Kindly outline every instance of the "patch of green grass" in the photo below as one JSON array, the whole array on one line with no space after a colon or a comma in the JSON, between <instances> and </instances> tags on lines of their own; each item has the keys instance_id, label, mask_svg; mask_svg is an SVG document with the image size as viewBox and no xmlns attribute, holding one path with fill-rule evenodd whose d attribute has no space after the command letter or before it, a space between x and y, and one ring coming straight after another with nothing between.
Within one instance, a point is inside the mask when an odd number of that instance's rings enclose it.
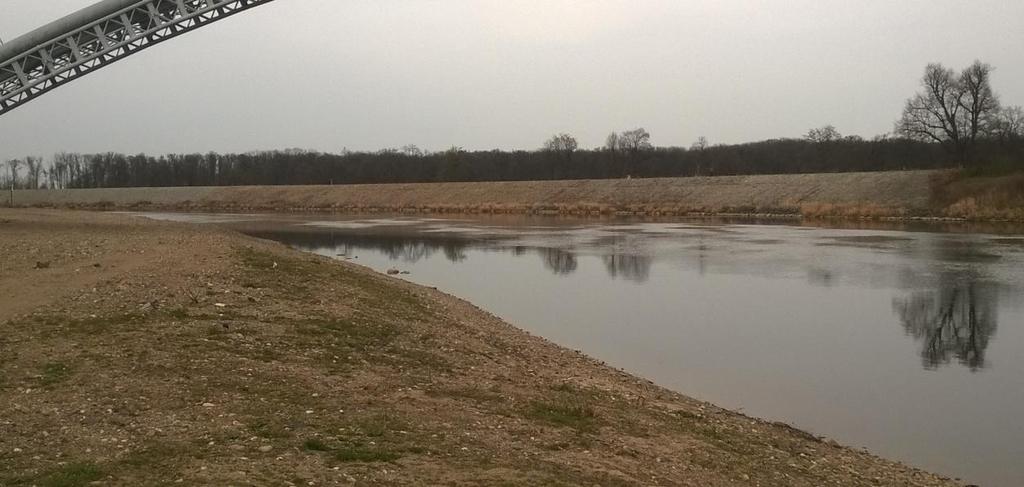
<instances>
[{"instance_id":1,"label":"patch of green grass","mask_svg":"<svg viewBox=\"0 0 1024 487\"><path fill-rule=\"evenodd\" d=\"M468 399L479 402L500 402L502 399L501 395L494 391L482 388L475 385L473 386L452 387L444 388L431 388L426 391L428 395L435 397L449 397L461 399Z\"/></svg>"},{"instance_id":2,"label":"patch of green grass","mask_svg":"<svg viewBox=\"0 0 1024 487\"><path fill-rule=\"evenodd\" d=\"M676 427L704 441L715 448L732 454L745 455L752 455L765 446L754 444L749 436L722 426L709 422L700 416L690 413L678 412L674 414L676 421L674 422Z\"/></svg>"},{"instance_id":3,"label":"patch of green grass","mask_svg":"<svg viewBox=\"0 0 1024 487\"><path fill-rule=\"evenodd\" d=\"M105 474L101 468L95 464L82 462L84 463L73 463L62 466L55 470L40 476L26 483L40 487L80 487L88 485L103 478Z\"/></svg>"},{"instance_id":4,"label":"patch of green grass","mask_svg":"<svg viewBox=\"0 0 1024 487\"><path fill-rule=\"evenodd\" d=\"M552 387L552 390L567 393L574 394L578 393L578 389L571 384L566 382L562 382Z\"/></svg>"},{"instance_id":5,"label":"patch of green grass","mask_svg":"<svg viewBox=\"0 0 1024 487\"><path fill-rule=\"evenodd\" d=\"M562 382L550 387L551 390L558 393L558 397L564 400L577 401L585 401L589 402L596 401L600 401L604 394L600 391L591 387L582 387L566 382Z\"/></svg>"},{"instance_id":6,"label":"patch of green grass","mask_svg":"<svg viewBox=\"0 0 1024 487\"><path fill-rule=\"evenodd\" d=\"M292 432L287 429L283 424L277 422L263 421L257 421L249 424L249 430L255 435L266 439L285 438L292 436Z\"/></svg>"},{"instance_id":7,"label":"patch of green grass","mask_svg":"<svg viewBox=\"0 0 1024 487\"><path fill-rule=\"evenodd\" d=\"M397 348L393 351L402 358L398 361L403 365L410 366L416 368L421 368L444 372L451 372L451 365L448 360L437 354L426 350L402 347L403 348Z\"/></svg>"},{"instance_id":8,"label":"patch of green grass","mask_svg":"<svg viewBox=\"0 0 1024 487\"><path fill-rule=\"evenodd\" d=\"M275 269L279 266L277 257L267 252L257 250L251 247L238 248L238 254L245 265L251 268L261 270L270 270Z\"/></svg>"},{"instance_id":9,"label":"patch of green grass","mask_svg":"<svg viewBox=\"0 0 1024 487\"><path fill-rule=\"evenodd\" d=\"M380 276L354 271L341 265L332 266L336 278L359 289L361 293L356 294L358 308L374 313L385 312L394 317L409 320L423 320L437 317L437 313L427 306L426 302L420 297L413 293Z\"/></svg>"},{"instance_id":10,"label":"patch of green grass","mask_svg":"<svg viewBox=\"0 0 1024 487\"><path fill-rule=\"evenodd\" d=\"M367 463L392 462L402 457L400 454L379 449L370 449L362 447L345 447L337 449L333 454L333 458L342 462L360 462Z\"/></svg>"},{"instance_id":11,"label":"patch of green grass","mask_svg":"<svg viewBox=\"0 0 1024 487\"><path fill-rule=\"evenodd\" d=\"M410 424L402 418L394 413L385 411L358 421L358 425L361 432L367 436L372 437L381 437L391 431L407 431L411 429Z\"/></svg>"},{"instance_id":12,"label":"patch of green grass","mask_svg":"<svg viewBox=\"0 0 1024 487\"><path fill-rule=\"evenodd\" d=\"M44 365L41 372L41 376L39 380L41 385L48 388L66 380L71 374L71 368L63 363L56 362L54 363L49 363Z\"/></svg>"},{"instance_id":13,"label":"patch of green grass","mask_svg":"<svg viewBox=\"0 0 1024 487\"><path fill-rule=\"evenodd\" d=\"M183 320L188 318L188 313L186 309L181 307L175 307L177 308L172 308L165 311L165 314L169 317L174 319Z\"/></svg>"},{"instance_id":14,"label":"patch of green grass","mask_svg":"<svg viewBox=\"0 0 1024 487\"><path fill-rule=\"evenodd\" d=\"M703 419L702 415L690 411L684 410L678 410L673 412L672 411L672 415L678 418L693 422L694 421L699 421Z\"/></svg>"},{"instance_id":15,"label":"patch of green grass","mask_svg":"<svg viewBox=\"0 0 1024 487\"><path fill-rule=\"evenodd\" d=\"M119 465L139 469L151 474L158 472L166 472L192 453L191 449L184 445L176 443L155 442L133 450L125 457L119 461Z\"/></svg>"},{"instance_id":16,"label":"patch of green grass","mask_svg":"<svg viewBox=\"0 0 1024 487\"><path fill-rule=\"evenodd\" d=\"M308 451L313 451L324 452L332 450L328 445L321 440L316 438L310 438L303 443L303 447Z\"/></svg>"},{"instance_id":17,"label":"patch of green grass","mask_svg":"<svg viewBox=\"0 0 1024 487\"><path fill-rule=\"evenodd\" d=\"M146 314L131 312L130 313L109 315L95 315L82 318L70 318L66 316L52 315L34 316L26 320L18 322L9 322L10 327L29 328L45 337L58 336L63 336L70 332L74 333L93 334L106 333L117 327L129 324L140 324L145 322L150 318Z\"/></svg>"},{"instance_id":18,"label":"patch of green grass","mask_svg":"<svg viewBox=\"0 0 1024 487\"><path fill-rule=\"evenodd\" d=\"M546 422L558 426L573 428L579 431L589 431L595 427L596 413L593 408L581 401L567 398L563 398L553 401L544 401L536 400L531 402L525 413L526 418Z\"/></svg>"},{"instance_id":19,"label":"patch of green grass","mask_svg":"<svg viewBox=\"0 0 1024 487\"><path fill-rule=\"evenodd\" d=\"M577 448L587 450L593 448L594 442L593 438L588 435L578 433L572 436L569 441L559 441L551 444L541 445L541 448L551 451L560 451L573 449Z\"/></svg>"},{"instance_id":20,"label":"patch of green grass","mask_svg":"<svg viewBox=\"0 0 1024 487\"><path fill-rule=\"evenodd\" d=\"M365 319L357 321L353 319L312 318L293 322L298 333L306 336L323 337L328 336L336 339L339 346L357 351L363 351L374 348L379 348L391 343L398 333L396 328L392 325L375 320Z\"/></svg>"},{"instance_id":21,"label":"patch of green grass","mask_svg":"<svg viewBox=\"0 0 1024 487\"><path fill-rule=\"evenodd\" d=\"M358 325L363 328L368 323L385 335L393 335L396 331L394 323L399 320L416 321L426 320L437 315L419 296L387 279L343 265L306 258L274 253L247 247L237 249L237 254L247 271L242 280L247 286L271 289L286 297L297 299L313 300L319 282L349 287L353 292L346 292L346 297L359 312L350 322L335 322L336 325ZM308 333L319 333L325 331L306 328ZM352 329L352 326L338 326L340 330ZM322 320L324 325L331 325L330 320Z\"/></svg>"},{"instance_id":22,"label":"patch of green grass","mask_svg":"<svg viewBox=\"0 0 1024 487\"><path fill-rule=\"evenodd\" d=\"M91 316L86 318L64 321L70 331L87 334L97 334L110 332L115 328L126 325L139 325L149 321L149 316L142 313L131 312L126 314Z\"/></svg>"},{"instance_id":23,"label":"patch of green grass","mask_svg":"<svg viewBox=\"0 0 1024 487\"><path fill-rule=\"evenodd\" d=\"M252 350L248 357L259 361L268 363L280 361L284 356L281 352L269 346L263 346Z\"/></svg>"},{"instance_id":24,"label":"patch of green grass","mask_svg":"<svg viewBox=\"0 0 1024 487\"><path fill-rule=\"evenodd\" d=\"M584 486L596 485L607 487L621 487L637 485L635 481L620 478L614 474L603 471L592 472L586 469L566 468L565 462L546 461L534 456L513 460L513 469L521 475L525 473L528 477L517 479L500 485L516 486L529 485L538 485L563 487L586 485Z\"/></svg>"},{"instance_id":25,"label":"patch of green grass","mask_svg":"<svg viewBox=\"0 0 1024 487\"><path fill-rule=\"evenodd\" d=\"M311 293L308 280L318 273L319 266L308 260L296 257L277 254L248 247L241 247L236 252L243 265L247 267L248 272L243 281L251 288L262 288L273 289L287 296L294 298L302 298L309 297Z\"/></svg>"},{"instance_id":26,"label":"patch of green grass","mask_svg":"<svg viewBox=\"0 0 1024 487\"><path fill-rule=\"evenodd\" d=\"M213 321L218 322L227 321L242 320L248 318L248 317L236 311L229 309L221 309L216 314L212 313L201 313L193 315L186 315L186 317L196 321Z\"/></svg>"}]
</instances>

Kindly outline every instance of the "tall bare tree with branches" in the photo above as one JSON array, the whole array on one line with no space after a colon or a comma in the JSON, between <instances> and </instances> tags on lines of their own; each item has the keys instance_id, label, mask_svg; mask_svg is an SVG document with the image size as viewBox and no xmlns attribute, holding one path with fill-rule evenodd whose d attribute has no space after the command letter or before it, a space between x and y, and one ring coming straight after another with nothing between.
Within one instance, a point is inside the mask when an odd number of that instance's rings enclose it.
<instances>
[{"instance_id":1,"label":"tall bare tree with branches","mask_svg":"<svg viewBox=\"0 0 1024 487\"><path fill-rule=\"evenodd\" d=\"M961 164L967 163L971 152L979 137L985 136L990 129L994 114L999 113L999 101L991 86L991 75L993 68L988 64L976 61L958 74L938 63L929 64L921 81L922 90L907 100L901 117L896 124L896 132L905 137L917 140L928 140L947 145L952 149Z\"/></svg>"},{"instance_id":2,"label":"tall bare tree with branches","mask_svg":"<svg viewBox=\"0 0 1024 487\"><path fill-rule=\"evenodd\" d=\"M26 169L25 187L28 189L39 189L44 169L43 160L37 157L27 156L24 162Z\"/></svg>"},{"instance_id":3,"label":"tall bare tree with branches","mask_svg":"<svg viewBox=\"0 0 1024 487\"><path fill-rule=\"evenodd\" d=\"M625 150L635 154L641 151L650 149L653 147L650 141L651 135L643 128L636 129L622 132L619 138L620 147Z\"/></svg>"},{"instance_id":4,"label":"tall bare tree with branches","mask_svg":"<svg viewBox=\"0 0 1024 487\"><path fill-rule=\"evenodd\" d=\"M1020 139L1024 138L1024 109L1020 106L1010 106L1001 109L995 119L994 128L995 136L1003 142Z\"/></svg>"},{"instance_id":5,"label":"tall bare tree with branches","mask_svg":"<svg viewBox=\"0 0 1024 487\"><path fill-rule=\"evenodd\" d=\"M812 129L804 136L805 140L816 143L821 144L838 141L842 138L842 134L837 130L835 126L829 124L822 127Z\"/></svg>"},{"instance_id":6,"label":"tall bare tree with branches","mask_svg":"<svg viewBox=\"0 0 1024 487\"><path fill-rule=\"evenodd\" d=\"M578 149L578 142L572 135L565 133L559 133L561 134L554 135L544 142L543 150L567 154L570 154Z\"/></svg>"},{"instance_id":7,"label":"tall bare tree with branches","mask_svg":"<svg viewBox=\"0 0 1024 487\"><path fill-rule=\"evenodd\" d=\"M22 163L20 160L15 159L9 160L6 163L8 170L8 175L9 179L8 182L12 189L13 188L18 187L19 174L19 170Z\"/></svg>"}]
</instances>

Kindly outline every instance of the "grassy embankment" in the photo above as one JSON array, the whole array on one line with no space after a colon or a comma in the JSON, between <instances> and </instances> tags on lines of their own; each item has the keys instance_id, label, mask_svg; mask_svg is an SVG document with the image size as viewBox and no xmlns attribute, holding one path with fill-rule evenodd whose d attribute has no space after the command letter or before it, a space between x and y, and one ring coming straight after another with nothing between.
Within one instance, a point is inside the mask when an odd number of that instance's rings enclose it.
<instances>
[{"instance_id":1,"label":"grassy embankment","mask_svg":"<svg viewBox=\"0 0 1024 487\"><path fill-rule=\"evenodd\" d=\"M941 478L823 440L785 426L743 416L673 393L527 334L456 298L363 269L219 230L137 220L115 215L29 210L0 210L0 323L0 485L82 486L97 482L107 485L311 485L382 483L388 485L778 485L797 486L954 485Z\"/></svg>"},{"instance_id":2,"label":"grassy embankment","mask_svg":"<svg viewBox=\"0 0 1024 487\"><path fill-rule=\"evenodd\" d=\"M992 174L977 170L961 171L913 171L870 173L816 174L601 180L324 186L292 186L107 189L15 192L15 201L20 206L107 209L211 211L313 211L359 213L385 213L546 214L586 216L625 215L658 216L700 216L733 215L776 218L901 220L910 219L951 219L981 221L1024 221L1024 175L1017 173Z\"/></svg>"}]
</instances>

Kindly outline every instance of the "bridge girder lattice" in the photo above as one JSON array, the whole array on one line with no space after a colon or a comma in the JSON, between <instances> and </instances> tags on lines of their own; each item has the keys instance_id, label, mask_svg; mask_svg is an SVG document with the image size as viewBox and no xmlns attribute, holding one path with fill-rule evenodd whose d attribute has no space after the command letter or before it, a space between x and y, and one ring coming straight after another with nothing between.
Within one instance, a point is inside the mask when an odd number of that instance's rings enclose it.
<instances>
[{"instance_id":1,"label":"bridge girder lattice","mask_svg":"<svg viewBox=\"0 0 1024 487\"><path fill-rule=\"evenodd\" d=\"M87 19L54 37L44 40L28 49L8 56L0 56L0 115L7 113L51 90L154 45L243 11L268 3L273 0L143 0L127 3L124 8L93 19Z\"/></svg>"}]
</instances>

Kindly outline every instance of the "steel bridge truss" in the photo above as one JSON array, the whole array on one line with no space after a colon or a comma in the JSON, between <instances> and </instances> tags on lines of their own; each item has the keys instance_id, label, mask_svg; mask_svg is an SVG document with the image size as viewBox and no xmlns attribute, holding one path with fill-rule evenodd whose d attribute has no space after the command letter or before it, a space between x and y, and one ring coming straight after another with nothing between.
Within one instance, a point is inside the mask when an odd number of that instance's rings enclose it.
<instances>
[{"instance_id":1,"label":"steel bridge truss","mask_svg":"<svg viewBox=\"0 0 1024 487\"><path fill-rule=\"evenodd\" d=\"M268 3L273 0L143 0L110 15L101 18L8 59L0 59L0 116L53 89L156 44L251 8Z\"/></svg>"}]
</instances>

